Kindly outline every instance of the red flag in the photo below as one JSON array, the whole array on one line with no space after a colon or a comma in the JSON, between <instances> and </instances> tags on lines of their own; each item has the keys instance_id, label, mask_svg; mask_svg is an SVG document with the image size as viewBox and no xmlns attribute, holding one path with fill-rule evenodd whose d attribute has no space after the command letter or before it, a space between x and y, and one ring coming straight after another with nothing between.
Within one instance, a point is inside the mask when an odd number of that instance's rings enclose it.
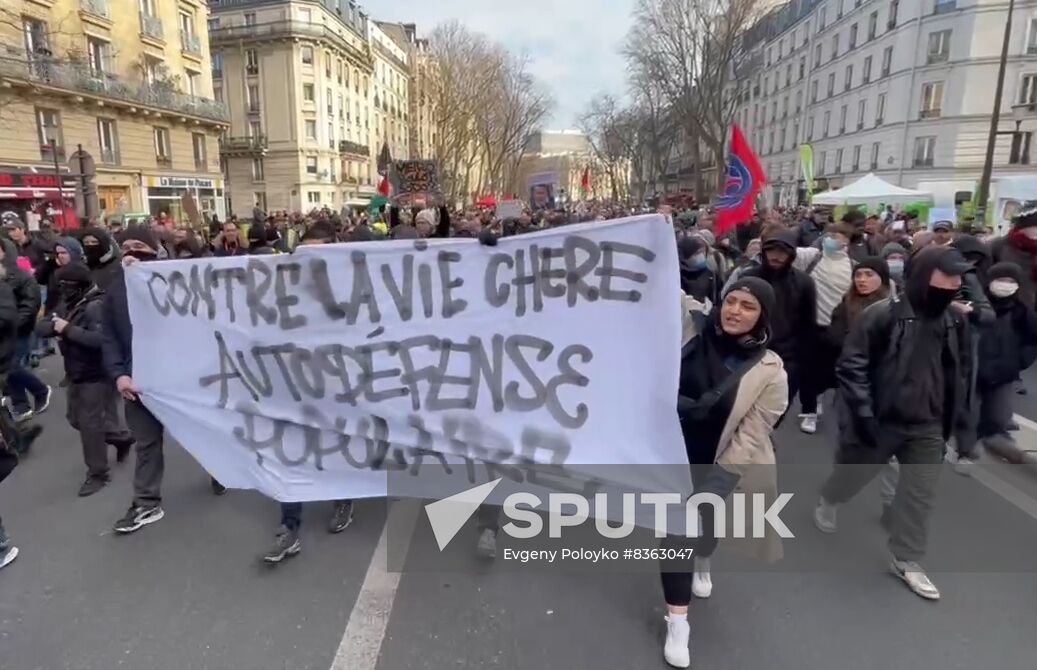
<instances>
[{"instance_id":1,"label":"red flag","mask_svg":"<svg viewBox=\"0 0 1037 670\"><path fill-rule=\"evenodd\" d=\"M586 166L581 179L581 189L585 195L591 191L591 178L589 165L587 168Z\"/></svg>"},{"instance_id":2,"label":"red flag","mask_svg":"<svg viewBox=\"0 0 1037 670\"><path fill-rule=\"evenodd\" d=\"M752 217L755 197L766 182L766 176L763 169L737 124L733 123L730 150L726 171L726 177L723 194L717 199L716 207L717 213L714 233L719 236L736 226L748 222Z\"/></svg>"},{"instance_id":3,"label":"red flag","mask_svg":"<svg viewBox=\"0 0 1037 670\"><path fill-rule=\"evenodd\" d=\"M387 174L382 179L377 188L377 192L383 196L388 197L390 194L390 185Z\"/></svg>"}]
</instances>

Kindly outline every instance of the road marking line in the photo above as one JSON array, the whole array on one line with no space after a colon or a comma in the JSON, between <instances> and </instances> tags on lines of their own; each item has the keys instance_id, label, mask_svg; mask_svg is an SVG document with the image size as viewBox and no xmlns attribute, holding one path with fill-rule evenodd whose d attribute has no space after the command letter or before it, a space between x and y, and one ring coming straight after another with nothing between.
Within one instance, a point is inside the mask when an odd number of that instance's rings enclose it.
<instances>
[{"instance_id":1,"label":"road marking line","mask_svg":"<svg viewBox=\"0 0 1037 670\"><path fill-rule=\"evenodd\" d=\"M390 503L388 514L359 593L334 657L330 670L375 670L401 577L401 572L388 573L388 535L391 528L400 545L398 550L403 552L400 562L405 561L420 509L419 500L398 500Z\"/></svg>"},{"instance_id":2,"label":"road marking line","mask_svg":"<svg viewBox=\"0 0 1037 670\"><path fill-rule=\"evenodd\" d=\"M978 465L969 470L969 475L974 479L1031 517L1037 520L1037 500L988 470L981 465Z\"/></svg>"}]
</instances>

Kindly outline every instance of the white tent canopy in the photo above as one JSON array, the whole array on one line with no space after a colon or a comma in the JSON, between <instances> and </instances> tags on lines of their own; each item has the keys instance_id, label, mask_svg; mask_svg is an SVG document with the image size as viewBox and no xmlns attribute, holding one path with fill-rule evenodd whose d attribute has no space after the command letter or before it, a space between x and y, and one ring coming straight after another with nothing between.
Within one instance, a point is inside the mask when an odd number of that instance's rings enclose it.
<instances>
[{"instance_id":1,"label":"white tent canopy","mask_svg":"<svg viewBox=\"0 0 1037 670\"><path fill-rule=\"evenodd\" d=\"M873 173L870 173L860 179L839 189L815 194L811 202L815 205L866 205L889 204L903 204L920 201L931 200L933 195L928 192L909 189L897 186L885 181Z\"/></svg>"}]
</instances>

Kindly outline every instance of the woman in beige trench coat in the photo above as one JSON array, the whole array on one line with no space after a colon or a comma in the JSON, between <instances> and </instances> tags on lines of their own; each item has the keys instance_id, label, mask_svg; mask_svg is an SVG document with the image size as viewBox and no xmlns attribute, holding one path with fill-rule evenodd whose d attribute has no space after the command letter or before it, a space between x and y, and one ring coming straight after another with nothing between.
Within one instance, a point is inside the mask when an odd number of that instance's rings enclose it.
<instances>
[{"instance_id":1,"label":"woman in beige trench coat","mask_svg":"<svg viewBox=\"0 0 1037 670\"><path fill-rule=\"evenodd\" d=\"M736 279L726 290L719 306L706 315L702 305L686 299L678 410L696 493L713 493L725 499L736 491L748 494L762 493L768 501L778 496L771 432L788 405L788 382L780 357L766 348L769 337L769 315L776 301L770 285L758 278ZM712 593L709 560L718 543L708 506L701 515L700 536L691 540L669 537L663 545L691 546L695 554L693 574L680 564L663 565L661 575L668 611L664 658L672 667L690 667L688 608L692 595L705 599ZM782 550L778 536L770 531L763 538L731 540L766 561L779 560Z\"/></svg>"}]
</instances>

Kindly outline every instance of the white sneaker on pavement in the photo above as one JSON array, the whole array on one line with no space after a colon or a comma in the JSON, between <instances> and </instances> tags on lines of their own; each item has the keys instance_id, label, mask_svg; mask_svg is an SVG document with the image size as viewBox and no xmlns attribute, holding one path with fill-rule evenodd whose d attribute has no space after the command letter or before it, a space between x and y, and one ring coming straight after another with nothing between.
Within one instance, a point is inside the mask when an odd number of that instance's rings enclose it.
<instances>
[{"instance_id":1,"label":"white sneaker on pavement","mask_svg":"<svg viewBox=\"0 0 1037 670\"><path fill-rule=\"evenodd\" d=\"M690 639L690 626L686 614L681 615L671 614L665 617L667 624L667 633L664 645L664 659L670 666L678 668L689 668L691 664L689 647Z\"/></svg>"},{"instance_id":2,"label":"white sneaker on pavement","mask_svg":"<svg viewBox=\"0 0 1037 670\"><path fill-rule=\"evenodd\" d=\"M894 558L890 566L893 572L904 581L913 592L924 599L936 601L940 599L940 592L931 581L918 563L913 561L900 561Z\"/></svg>"},{"instance_id":3,"label":"white sneaker on pavement","mask_svg":"<svg viewBox=\"0 0 1037 670\"><path fill-rule=\"evenodd\" d=\"M694 570L692 584L692 593L696 598L705 599L711 597L712 588L712 584L710 572L710 559L705 557L694 557Z\"/></svg>"},{"instance_id":4,"label":"white sneaker on pavement","mask_svg":"<svg viewBox=\"0 0 1037 670\"><path fill-rule=\"evenodd\" d=\"M802 414L800 417L800 429L803 433L810 434L815 434L817 430L818 414Z\"/></svg>"},{"instance_id":5,"label":"white sneaker on pavement","mask_svg":"<svg viewBox=\"0 0 1037 670\"><path fill-rule=\"evenodd\" d=\"M822 497L820 497L813 515L816 527L822 532L827 534L831 534L837 532L837 506L828 502Z\"/></svg>"},{"instance_id":6,"label":"white sneaker on pavement","mask_svg":"<svg viewBox=\"0 0 1037 670\"><path fill-rule=\"evenodd\" d=\"M976 459L968 456L961 456L959 455L954 465L954 470L957 474L968 477L971 476L973 467L976 465Z\"/></svg>"}]
</instances>

